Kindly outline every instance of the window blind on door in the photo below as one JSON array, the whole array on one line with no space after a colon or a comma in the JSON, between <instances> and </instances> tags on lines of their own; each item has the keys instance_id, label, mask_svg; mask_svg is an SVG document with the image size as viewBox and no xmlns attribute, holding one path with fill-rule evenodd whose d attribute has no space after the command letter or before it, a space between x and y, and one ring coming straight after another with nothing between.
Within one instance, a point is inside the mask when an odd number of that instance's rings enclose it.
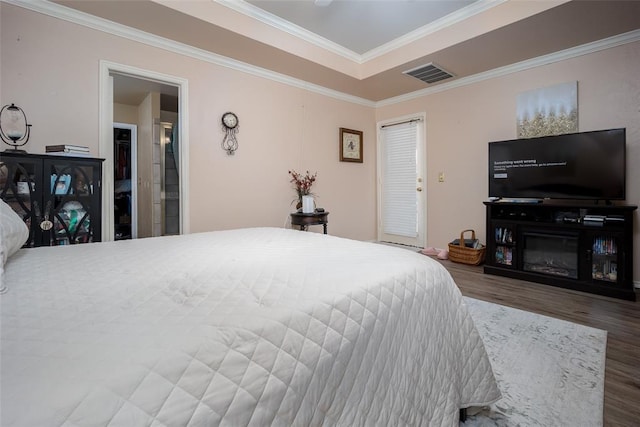
<instances>
[{"instance_id":1,"label":"window blind on door","mask_svg":"<svg viewBox=\"0 0 640 427\"><path fill-rule=\"evenodd\" d=\"M417 139L418 132L416 121L410 122L382 128L382 200L382 228L384 233L410 237L418 236L416 183Z\"/></svg>"}]
</instances>

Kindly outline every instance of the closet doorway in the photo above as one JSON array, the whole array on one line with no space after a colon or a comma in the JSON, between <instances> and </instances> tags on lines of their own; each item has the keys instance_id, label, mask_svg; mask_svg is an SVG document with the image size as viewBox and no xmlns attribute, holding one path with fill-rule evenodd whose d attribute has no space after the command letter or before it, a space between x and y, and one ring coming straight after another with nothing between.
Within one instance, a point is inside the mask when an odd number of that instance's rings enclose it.
<instances>
[{"instance_id":1,"label":"closet doorway","mask_svg":"<svg viewBox=\"0 0 640 427\"><path fill-rule=\"evenodd\" d=\"M104 157L103 178L103 240L119 240L189 233L188 212L188 177L185 173L188 162L188 117L187 106L188 82L183 79L101 60L101 72L100 157Z\"/></svg>"},{"instance_id":2,"label":"closet doorway","mask_svg":"<svg viewBox=\"0 0 640 427\"><path fill-rule=\"evenodd\" d=\"M180 200L178 154L179 150L178 129L178 90L175 86L131 76L112 73L113 81L113 97L114 130L117 122L120 127L118 132L114 131L114 240L180 234L179 219L179 204ZM131 136L129 129L136 129L136 141L126 142ZM131 198L134 184L136 188L136 196ZM128 224L136 223L136 233ZM135 181L129 174L135 169ZM134 202L140 215L135 215Z\"/></svg>"}]
</instances>

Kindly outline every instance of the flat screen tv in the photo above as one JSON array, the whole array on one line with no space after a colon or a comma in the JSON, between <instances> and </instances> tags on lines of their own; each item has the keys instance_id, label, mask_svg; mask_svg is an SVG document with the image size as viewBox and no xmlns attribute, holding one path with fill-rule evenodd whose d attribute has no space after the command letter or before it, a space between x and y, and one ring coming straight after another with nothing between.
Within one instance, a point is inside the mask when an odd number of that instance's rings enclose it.
<instances>
[{"instance_id":1,"label":"flat screen tv","mask_svg":"<svg viewBox=\"0 0 640 427\"><path fill-rule=\"evenodd\" d=\"M625 199L625 181L626 133L624 128L504 141L489 142L488 147L489 169L489 197L513 199L575 199L608 201Z\"/></svg>"}]
</instances>

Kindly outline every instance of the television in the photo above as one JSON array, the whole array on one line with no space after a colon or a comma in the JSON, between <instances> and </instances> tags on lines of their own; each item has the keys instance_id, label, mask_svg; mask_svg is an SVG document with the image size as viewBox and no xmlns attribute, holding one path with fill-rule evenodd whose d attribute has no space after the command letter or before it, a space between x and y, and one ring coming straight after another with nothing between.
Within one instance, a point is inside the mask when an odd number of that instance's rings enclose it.
<instances>
[{"instance_id":1,"label":"television","mask_svg":"<svg viewBox=\"0 0 640 427\"><path fill-rule=\"evenodd\" d=\"M489 197L503 199L566 199L599 200L608 201L625 199L625 190L626 132L625 128L492 142L488 143L489 175Z\"/></svg>"}]
</instances>

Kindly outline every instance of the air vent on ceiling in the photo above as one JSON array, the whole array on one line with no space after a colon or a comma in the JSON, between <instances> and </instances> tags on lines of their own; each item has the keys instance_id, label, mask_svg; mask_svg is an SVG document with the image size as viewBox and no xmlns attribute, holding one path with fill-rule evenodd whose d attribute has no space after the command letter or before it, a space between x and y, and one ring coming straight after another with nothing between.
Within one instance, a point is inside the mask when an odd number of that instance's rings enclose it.
<instances>
[{"instance_id":1,"label":"air vent on ceiling","mask_svg":"<svg viewBox=\"0 0 640 427\"><path fill-rule=\"evenodd\" d=\"M429 84L444 80L455 76L433 63L428 64L403 72L407 74Z\"/></svg>"}]
</instances>

